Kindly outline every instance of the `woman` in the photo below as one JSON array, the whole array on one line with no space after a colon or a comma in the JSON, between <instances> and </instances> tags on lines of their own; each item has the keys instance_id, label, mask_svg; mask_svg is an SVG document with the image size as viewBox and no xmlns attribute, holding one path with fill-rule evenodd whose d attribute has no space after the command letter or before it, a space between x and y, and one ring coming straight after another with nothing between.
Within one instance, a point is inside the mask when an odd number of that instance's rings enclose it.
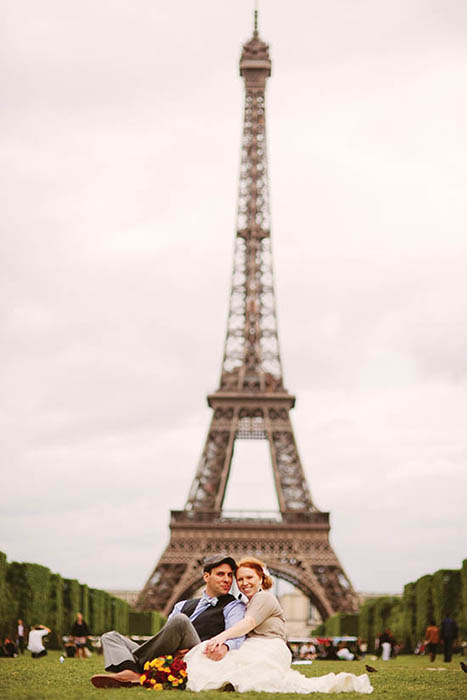
<instances>
[{"instance_id":1,"label":"woman","mask_svg":"<svg viewBox=\"0 0 467 700\"><path fill-rule=\"evenodd\" d=\"M237 584L241 592L249 599L244 619L232 627L193 648L185 657L188 674L188 689L194 691L217 689L231 684L237 692L255 691L292 693L337 692L354 691L369 694L373 689L366 674L358 677L350 673L329 674L319 677L309 678L290 668L291 654L286 644L285 621L281 606L273 594L267 591L272 587L272 580L262 562L252 557L241 559L236 574ZM204 654L205 650L214 651L219 648L228 640L247 634L247 639L239 649L230 651L219 661L212 661Z\"/></svg>"},{"instance_id":2,"label":"woman","mask_svg":"<svg viewBox=\"0 0 467 700\"><path fill-rule=\"evenodd\" d=\"M87 639L90 634L90 632L81 612L77 612L76 615L76 620L73 624L71 630L71 639L74 643L76 647L76 658L86 658L86 651Z\"/></svg>"}]
</instances>

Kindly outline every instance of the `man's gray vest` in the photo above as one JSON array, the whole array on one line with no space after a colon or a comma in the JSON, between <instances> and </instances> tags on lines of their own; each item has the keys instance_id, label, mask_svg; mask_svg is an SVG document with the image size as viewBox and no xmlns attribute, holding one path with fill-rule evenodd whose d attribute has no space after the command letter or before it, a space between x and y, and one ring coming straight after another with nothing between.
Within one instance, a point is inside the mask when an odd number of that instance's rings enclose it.
<instances>
[{"instance_id":1,"label":"man's gray vest","mask_svg":"<svg viewBox=\"0 0 467 700\"><path fill-rule=\"evenodd\" d=\"M196 630L199 636L201 641L207 640L225 630L225 621L223 611L225 606L236 599L231 594L227 594L218 597L216 606L209 605L192 623ZM180 612L190 617L201 599L199 598L186 601Z\"/></svg>"}]
</instances>

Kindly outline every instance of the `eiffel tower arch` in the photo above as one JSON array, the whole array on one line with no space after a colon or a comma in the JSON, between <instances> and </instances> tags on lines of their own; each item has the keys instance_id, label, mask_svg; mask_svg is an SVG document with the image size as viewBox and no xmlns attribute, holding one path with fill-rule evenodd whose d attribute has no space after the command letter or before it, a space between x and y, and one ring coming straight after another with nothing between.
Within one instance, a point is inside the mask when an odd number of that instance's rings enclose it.
<instances>
[{"instance_id":1,"label":"eiffel tower arch","mask_svg":"<svg viewBox=\"0 0 467 700\"><path fill-rule=\"evenodd\" d=\"M305 593L324 619L337 612L354 612L357 608L357 597L329 542L329 513L321 512L313 503L297 448L290 416L296 399L284 388L276 316L268 199L265 90L271 67L268 46L258 36L256 14L253 37L243 47L240 62L240 74L245 84L245 99L237 221L231 289L226 336L219 388L207 398L213 412L203 451L184 509L171 512L169 543L139 597L138 606L145 609L157 609L167 614L176 601L191 596L202 583L200 562L208 553L225 550L237 558L247 554L255 555L266 561L271 573L290 582ZM230 513L222 511L236 440L262 440L268 442L279 509L274 513Z\"/></svg>"}]
</instances>

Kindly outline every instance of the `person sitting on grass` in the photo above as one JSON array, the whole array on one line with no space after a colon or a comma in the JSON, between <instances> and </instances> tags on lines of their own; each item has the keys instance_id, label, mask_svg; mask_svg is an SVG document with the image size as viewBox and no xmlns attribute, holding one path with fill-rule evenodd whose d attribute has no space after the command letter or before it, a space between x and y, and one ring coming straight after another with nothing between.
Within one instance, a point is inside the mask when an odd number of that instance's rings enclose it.
<instances>
[{"instance_id":1,"label":"person sitting on grass","mask_svg":"<svg viewBox=\"0 0 467 700\"><path fill-rule=\"evenodd\" d=\"M36 625L30 630L28 640L28 649L31 653L32 658L39 658L47 655L47 651L43 643L43 638L52 631L47 627L40 624Z\"/></svg>"},{"instance_id":2,"label":"person sitting on grass","mask_svg":"<svg viewBox=\"0 0 467 700\"><path fill-rule=\"evenodd\" d=\"M13 658L18 655L16 645L8 638L10 637L5 637L4 641L2 642L0 637L0 657Z\"/></svg>"}]
</instances>

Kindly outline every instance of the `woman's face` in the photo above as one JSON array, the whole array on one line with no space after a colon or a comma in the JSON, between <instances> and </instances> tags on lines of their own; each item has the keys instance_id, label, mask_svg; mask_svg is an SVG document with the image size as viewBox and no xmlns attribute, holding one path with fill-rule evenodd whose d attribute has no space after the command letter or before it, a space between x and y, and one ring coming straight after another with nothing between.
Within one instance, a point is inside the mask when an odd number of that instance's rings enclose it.
<instances>
[{"instance_id":1,"label":"woman's face","mask_svg":"<svg viewBox=\"0 0 467 700\"><path fill-rule=\"evenodd\" d=\"M237 570L236 575L236 579L239 590L250 600L253 596L261 588L262 579L254 569L244 566L240 566Z\"/></svg>"}]
</instances>

